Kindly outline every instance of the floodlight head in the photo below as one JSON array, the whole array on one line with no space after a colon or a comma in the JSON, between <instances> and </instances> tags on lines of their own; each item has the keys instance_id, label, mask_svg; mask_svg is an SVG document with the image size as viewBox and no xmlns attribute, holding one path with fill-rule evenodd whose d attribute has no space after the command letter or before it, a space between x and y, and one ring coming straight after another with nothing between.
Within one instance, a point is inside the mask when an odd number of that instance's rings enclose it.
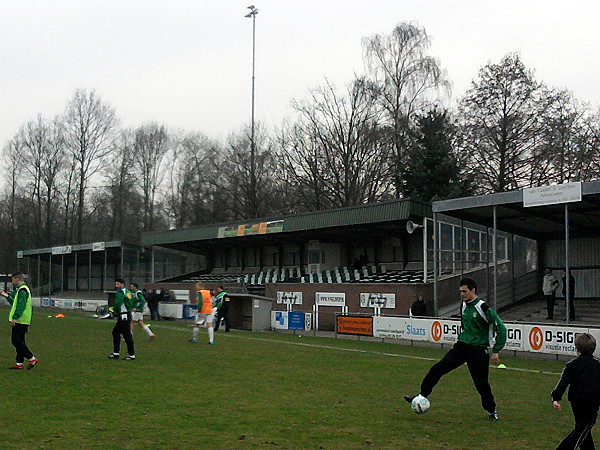
<instances>
[{"instance_id":1,"label":"floodlight head","mask_svg":"<svg viewBox=\"0 0 600 450\"><path fill-rule=\"evenodd\" d=\"M253 10L255 7L254 5L251 5L246 8L249 9Z\"/></svg>"},{"instance_id":2,"label":"floodlight head","mask_svg":"<svg viewBox=\"0 0 600 450\"><path fill-rule=\"evenodd\" d=\"M249 18L252 18L253 14L251 13L248 14L243 17Z\"/></svg>"}]
</instances>

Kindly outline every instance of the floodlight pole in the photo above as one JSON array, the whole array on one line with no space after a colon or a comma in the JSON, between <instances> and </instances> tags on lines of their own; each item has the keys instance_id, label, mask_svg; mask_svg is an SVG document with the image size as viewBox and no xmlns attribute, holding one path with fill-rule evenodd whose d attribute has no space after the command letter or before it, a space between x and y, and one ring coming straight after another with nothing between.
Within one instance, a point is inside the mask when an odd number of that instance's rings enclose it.
<instances>
[{"instance_id":1,"label":"floodlight pole","mask_svg":"<svg viewBox=\"0 0 600 450\"><path fill-rule=\"evenodd\" d=\"M255 132L255 22L258 11L253 4L247 8L251 11L244 17L252 19L252 82L251 105L251 129L250 176L250 186L251 198L250 198L253 216L256 216L257 203L256 186L256 165L255 161L256 157Z\"/></svg>"}]
</instances>

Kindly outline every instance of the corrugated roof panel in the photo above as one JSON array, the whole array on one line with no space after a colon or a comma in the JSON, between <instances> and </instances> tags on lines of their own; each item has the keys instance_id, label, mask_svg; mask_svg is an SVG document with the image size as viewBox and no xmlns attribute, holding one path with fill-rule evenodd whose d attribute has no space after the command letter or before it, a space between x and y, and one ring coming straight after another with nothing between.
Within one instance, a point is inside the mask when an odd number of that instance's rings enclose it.
<instances>
[{"instance_id":1,"label":"corrugated roof panel","mask_svg":"<svg viewBox=\"0 0 600 450\"><path fill-rule=\"evenodd\" d=\"M431 205L425 202L402 199L378 203L361 205L333 210L319 211L282 217L266 218L209 225L192 228L160 232L144 233L142 240L142 245L159 245L219 238L219 230L225 227L233 227L244 224L253 224L283 220L283 232L292 232L316 229L348 226L393 221L406 220L412 217L432 217Z\"/></svg>"}]
</instances>

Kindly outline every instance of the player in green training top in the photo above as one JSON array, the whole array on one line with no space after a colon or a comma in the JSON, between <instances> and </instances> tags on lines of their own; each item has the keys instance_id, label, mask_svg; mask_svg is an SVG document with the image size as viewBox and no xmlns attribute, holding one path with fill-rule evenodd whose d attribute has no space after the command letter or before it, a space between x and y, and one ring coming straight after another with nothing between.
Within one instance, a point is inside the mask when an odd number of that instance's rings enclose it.
<instances>
[{"instance_id":1,"label":"player in green training top","mask_svg":"<svg viewBox=\"0 0 600 450\"><path fill-rule=\"evenodd\" d=\"M459 282L462 299L461 316L462 330L455 345L439 362L432 366L428 373L422 381L420 395L428 397L442 376L461 366L466 362L476 388L481 397L482 406L487 413L490 421L498 421L495 399L488 381L489 369L489 361L488 348L492 347L492 363L499 364L499 354L506 342L506 328L496 312L481 300L477 295L477 286L475 281L469 278L464 278ZM404 399L410 403L415 396L404 395ZM492 336L496 336L493 343Z\"/></svg>"},{"instance_id":2,"label":"player in green training top","mask_svg":"<svg viewBox=\"0 0 600 450\"><path fill-rule=\"evenodd\" d=\"M16 350L16 364L10 369L23 370L25 357L29 360L27 370L33 369L38 361L27 346L25 336L31 323L32 313L32 297L29 288L25 283L23 274L19 272L12 274L11 279L14 289L11 295L4 291L0 292L12 306L9 315L8 320L12 327L11 338L12 343Z\"/></svg>"},{"instance_id":3,"label":"player in green training top","mask_svg":"<svg viewBox=\"0 0 600 450\"><path fill-rule=\"evenodd\" d=\"M132 312L131 333L134 334L134 329L136 321L140 327L146 332L151 340L155 339L156 335L152 331L149 326L144 323L143 318L143 313L146 300L144 296L137 283L131 283L129 288L134 296L134 302Z\"/></svg>"},{"instance_id":4,"label":"player in green training top","mask_svg":"<svg viewBox=\"0 0 600 450\"><path fill-rule=\"evenodd\" d=\"M133 295L129 290L125 288L125 280L118 277L115 281L116 296L115 294L115 303L113 307L113 314L116 316L117 320L112 332L113 340L113 352L107 357L111 359L119 359L120 353L121 335L123 336L128 350L128 356L122 359L129 360L135 360L134 342L131 332L131 314L134 304Z\"/></svg>"}]
</instances>

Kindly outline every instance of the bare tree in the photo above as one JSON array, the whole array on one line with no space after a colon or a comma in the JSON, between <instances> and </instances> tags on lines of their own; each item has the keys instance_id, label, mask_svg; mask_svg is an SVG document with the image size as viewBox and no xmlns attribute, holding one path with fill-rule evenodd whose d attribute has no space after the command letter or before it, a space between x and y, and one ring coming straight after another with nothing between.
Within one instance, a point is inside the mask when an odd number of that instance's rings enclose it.
<instances>
[{"instance_id":1,"label":"bare tree","mask_svg":"<svg viewBox=\"0 0 600 450\"><path fill-rule=\"evenodd\" d=\"M308 208L332 207L343 207L377 200L386 195L390 184L388 165L391 147L387 130L381 124L381 117L372 96L372 91L365 88L363 80L358 79L347 88L347 92L341 95L330 82L312 91L308 100L293 102L293 106L299 114L299 118L279 141L287 172L296 183L302 196L309 202Z\"/></svg>"},{"instance_id":2,"label":"bare tree","mask_svg":"<svg viewBox=\"0 0 600 450\"><path fill-rule=\"evenodd\" d=\"M36 246L49 246L53 244L54 230L58 215L58 209L54 206L59 192L58 187L59 175L63 168L65 158L63 133L59 122L47 123L40 114L36 120L26 123L20 130L17 137L21 144L23 162L28 174L28 182L33 213L35 223L39 225L34 228L36 235Z\"/></svg>"},{"instance_id":3,"label":"bare tree","mask_svg":"<svg viewBox=\"0 0 600 450\"><path fill-rule=\"evenodd\" d=\"M449 84L446 80L445 73L438 60L428 55L431 40L424 28L412 23L400 23L392 31L390 35L374 35L363 39L364 59L368 77L371 83L371 88L376 95L378 104L382 107L388 124L393 132L393 143L395 152L393 166L396 173L400 173L413 135L411 131L417 114L423 114L432 107L434 100L441 94L446 95L449 91ZM398 196L401 191L401 182L397 180L396 188Z\"/></svg>"},{"instance_id":4,"label":"bare tree","mask_svg":"<svg viewBox=\"0 0 600 450\"><path fill-rule=\"evenodd\" d=\"M75 170L77 191L77 242L82 242L85 211L86 194L90 181L106 163L106 158L114 147L114 135L118 122L114 109L103 102L101 98L93 91L80 90L76 91L68 104L64 121L67 148Z\"/></svg>"},{"instance_id":5,"label":"bare tree","mask_svg":"<svg viewBox=\"0 0 600 450\"><path fill-rule=\"evenodd\" d=\"M570 91L551 89L545 93L547 106L542 116L541 142L539 156L533 165L531 173L538 178L533 180L532 185L547 184L551 182L561 183L578 180L590 180L597 176L594 164L600 155L594 130L596 118L590 111L588 106L578 101Z\"/></svg>"},{"instance_id":6,"label":"bare tree","mask_svg":"<svg viewBox=\"0 0 600 450\"><path fill-rule=\"evenodd\" d=\"M499 192L522 187L526 184L533 157L540 145L542 126L541 117L546 106L543 87L534 77L532 72L526 68L518 55L510 54L504 57L498 65L490 63L483 67L460 103L459 108L459 119L462 135L462 146L460 150L467 155L476 172L476 180L483 192Z\"/></svg>"},{"instance_id":7,"label":"bare tree","mask_svg":"<svg viewBox=\"0 0 600 450\"><path fill-rule=\"evenodd\" d=\"M134 161L135 176L142 191L143 205L143 213L144 231L150 231L154 229L155 206L157 192L165 174L164 161L165 156L169 150L169 136L164 126L153 123L138 128L134 134L133 155Z\"/></svg>"}]
</instances>

